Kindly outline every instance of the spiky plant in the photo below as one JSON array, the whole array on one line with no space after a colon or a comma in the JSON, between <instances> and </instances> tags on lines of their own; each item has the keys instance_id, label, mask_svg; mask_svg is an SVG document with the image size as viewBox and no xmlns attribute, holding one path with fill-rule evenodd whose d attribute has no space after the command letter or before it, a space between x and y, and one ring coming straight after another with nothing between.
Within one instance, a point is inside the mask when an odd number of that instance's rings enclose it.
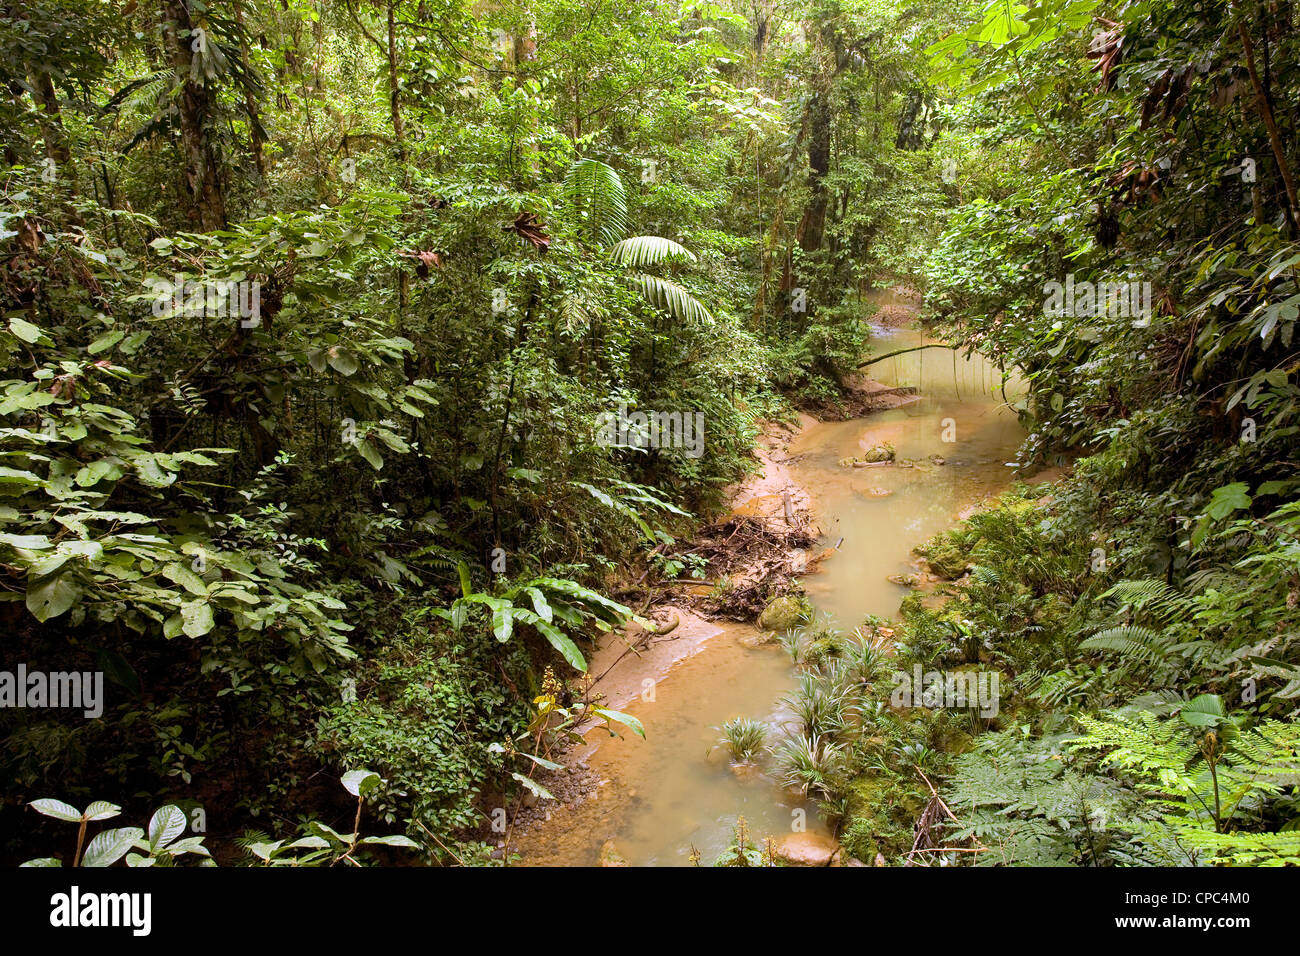
<instances>
[{"instance_id":1,"label":"spiky plant","mask_svg":"<svg viewBox=\"0 0 1300 956\"><path fill-rule=\"evenodd\" d=\"M829 795L833 791L832 777L841 768L842 754L834 744L826 740L799 734L785 739L778 744L774 752L781 770L782 781L788 786L804 795L811 791Z\"/></svg>"},{"instance_id":2,"label":"spiky plant","mask_svg":"<svg viewBox=\"0 0 1300 956\"><path fill-rule=\"evenodd\" d=\"M761 751L767 735L767 726L760 721L745 717L737 717L725 722L722 726L722 735L718 741L728 752L734 761L746 761L754 759Z\"/></svg>"},{"instance_id":3,"label":"spiky plant","mask_svg":"<svg viewBox=\"0 0 1300 956\"><path fill-rule=\"evenodd\" d=\"M842 688L832 685L822 674L815 672L806 672L799 675L799 688L797 692L784 698L797 720L800 733L815 739L823 737L835 737L844 729L850 701Z\"/></svg>"}]
</instances>

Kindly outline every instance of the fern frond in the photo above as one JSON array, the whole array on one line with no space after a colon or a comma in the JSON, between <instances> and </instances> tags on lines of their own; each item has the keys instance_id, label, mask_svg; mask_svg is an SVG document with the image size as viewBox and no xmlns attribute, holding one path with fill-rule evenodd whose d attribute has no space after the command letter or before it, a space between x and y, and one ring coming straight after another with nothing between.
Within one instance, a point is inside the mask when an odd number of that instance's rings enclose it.
<instances>
[{"instance_id":1,"label":"fern frond","mask_svg":"<svg viewBox=\"0 0 1300 956\"><path fill-rule=\"evenodd\" d=\"M1125 657L1151 660L1164 655L1168 648L1162 644L1162 635L1157 631L1148 627L1128 625L1106 629L1081 642L1078 647L1083 650L1099 650L1115 652Z\"/></svg>"}]
</instances>

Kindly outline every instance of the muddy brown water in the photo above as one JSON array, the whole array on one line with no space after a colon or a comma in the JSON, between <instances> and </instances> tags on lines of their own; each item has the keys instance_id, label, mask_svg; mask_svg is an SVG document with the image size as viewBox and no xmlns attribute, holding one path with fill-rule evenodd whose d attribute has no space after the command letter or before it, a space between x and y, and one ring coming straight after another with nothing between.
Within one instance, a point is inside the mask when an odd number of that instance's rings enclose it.
<instances>
[{"instance_id":1,"label":"muddy brown water","mask_svg":"<svg viewBox=\"0 0 1300 956\"><path fill-rule=\"evenodd\" d=\"M783 837L802 823L809 832L827 832L813 803L780 786L774 759L767 754L754 766L734 767L717 743L723 721L741 715L762 720L769 728L768 745L776 744L792 717L782 697L794 689L796 677L788 654L777 645L748 646L757 631L747 625L725 624L624 709L643 721L648 738L612 738L599 729L587 735L588 745L570 758L585 762L601 781L594 794L575 806L559 806L517 841L524 865L595 865L606 840L633 866L687 865L693 849L707 866L733 841L737 817L744 815L752 838ZM840 546L802 581L814 605L847 633L868 614L893 617L908 590L886 578L918 570L912 548L955 523L978 503L1001 492L1013 478L1010 462L1024 435L1014 412L1002 404L1001 373L978 355L969 359L945 349L929 349L889 359L870 368L873 379L889 385L918 387L917 400L866 419L812 424L789 448L793 480L809 491L823 547ZM845 468L837 463L886 440L915 465ZM921 332L878 329L872 343L877 354L923 342ZM1014 401L1022 386L1014 378L1005 388Z\"/></svg>"}]
</instances>

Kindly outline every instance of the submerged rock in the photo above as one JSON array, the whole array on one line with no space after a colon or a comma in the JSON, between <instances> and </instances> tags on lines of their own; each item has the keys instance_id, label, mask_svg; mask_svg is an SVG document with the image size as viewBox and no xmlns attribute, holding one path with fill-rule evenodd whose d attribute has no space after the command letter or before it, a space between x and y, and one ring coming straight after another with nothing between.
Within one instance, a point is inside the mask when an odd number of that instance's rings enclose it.
<instances>
[{"instance_id":1,"label":"submerged rock","mask_svg":"<svg viewBox=\"0 0 1300 956\"><path fill-rule=\"evenodd\" d=\"M895 449L888 443L882 443L869 449L861 456L838 459L838 465L842 467L862 468L872 465L886 464L895 460Z\"/></svg>"},{"instance_id":2,"label":"submerged rock","mask_svg":"<svg viewBox=\"0 0 1300 956\"><path fill-rule=\"evenodd\" d=\"M614 843L612 840L606 840L601 848L599 858L599 866L604 867L628 867L629 865L626 859L618 852Z\"/></svg>"}]
</instances>

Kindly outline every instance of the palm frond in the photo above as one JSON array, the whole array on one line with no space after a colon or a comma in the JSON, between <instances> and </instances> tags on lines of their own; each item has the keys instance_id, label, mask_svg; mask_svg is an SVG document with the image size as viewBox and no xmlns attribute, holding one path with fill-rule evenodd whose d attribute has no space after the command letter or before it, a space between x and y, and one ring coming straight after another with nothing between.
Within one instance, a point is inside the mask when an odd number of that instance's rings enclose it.
<instances>
[{"instance_id":1,"label":"palm frond","mask_svg":"<svg viewBox=\"0 0 1300 956\"><path fill-rule=\"evenodd\" d=\"M564 196L575 208L579 217L583 220L589 237L599 245L610 246L617 242L628 231L628 213L624 188L618 173L608 165L595 159L583 158L573 163L566 173L563 189Z\"/></svg>"},{"instance_id":2,"label":"palm frond","mask_svg":"<svg viewBox=\"0 0 1300 956\"><path fill-rule=\"evenodd\" d=\"M634 268L641 268L659 263L669 258L682 258L689 261L696 261L695 255L675 241L657 236L633 236L618 242L609 252L610 257L617 263Z\"/></svg>"},{"instance_id":3,"label":"palm frond","mask_svg":"<svg viewBox=\"0 0 1300 956\"><path fill-rule=\"evenodd\" d=\"M681 322L712 323L714 318L707 308L682 287L666 279L641 273L634 278L646 299L653 305Z\"/></svg>"}]
</instances>

